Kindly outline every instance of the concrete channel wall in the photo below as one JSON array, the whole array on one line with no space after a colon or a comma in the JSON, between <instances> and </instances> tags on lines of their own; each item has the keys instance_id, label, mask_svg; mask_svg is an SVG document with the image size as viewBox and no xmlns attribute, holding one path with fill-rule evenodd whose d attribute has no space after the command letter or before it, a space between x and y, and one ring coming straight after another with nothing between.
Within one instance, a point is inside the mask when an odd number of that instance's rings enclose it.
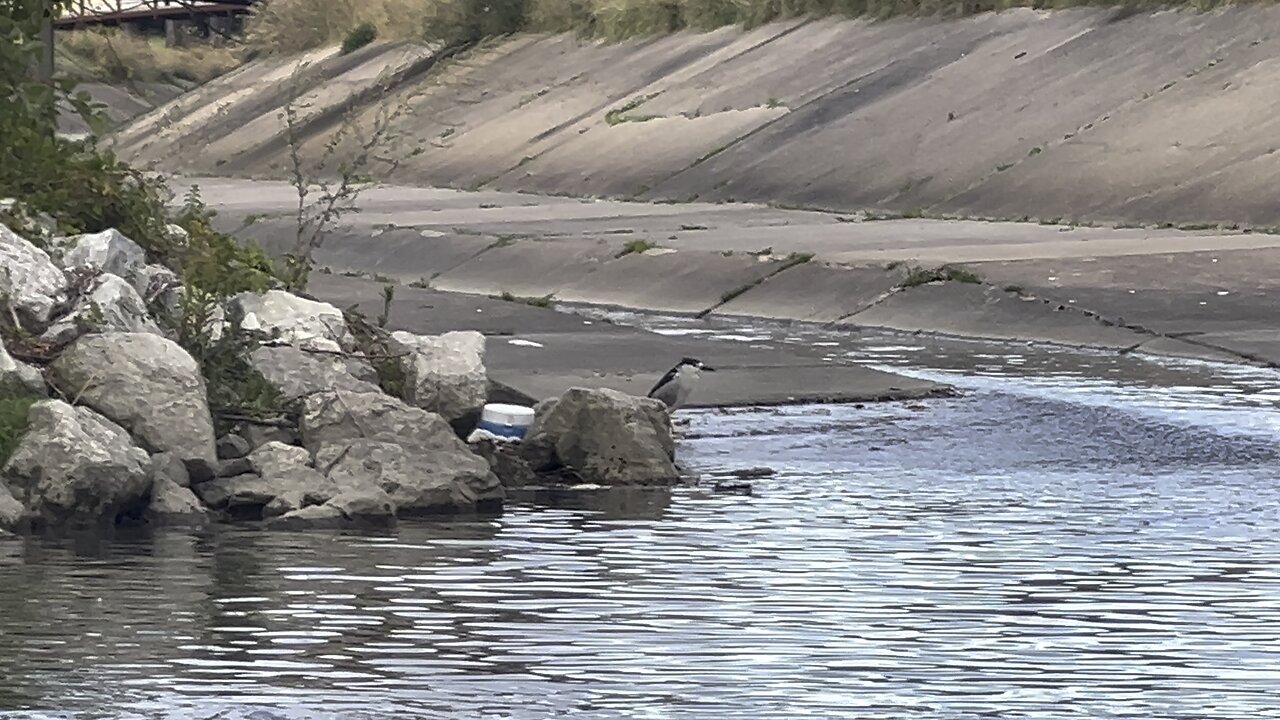
<instances>
[{"instance_id":1,"label":"concrete channel wall","mask_svg":"<svg viewBox=\"0 0 1280 720\"><path fill-rule=\"evenodd\" d=\"M882 22L823 19L770 24L747 33L731 28L605 45L565 36L521 36L493 42L437 64L429 49L382 43L343 57L328 49L302 57L258 61L148 114L117 133L116 146L127 159L185 173L282 177L289 165L280 116L292 89L301 87L303 157L321 158L344 112L355 111L365 128L390 111L395 144L380 153L399 164L372 175L405 184L674 201L750 201L845 210L873 209L976 217L1280 225L1273 181L1280 176L1280 115L1274 108L1280 89L1280 8L1248 6L1203 13L1176 11L1135 14L1109 9L1054 11L1012 10L959 20L907 19Z\"/></svg>"}]
</instances>

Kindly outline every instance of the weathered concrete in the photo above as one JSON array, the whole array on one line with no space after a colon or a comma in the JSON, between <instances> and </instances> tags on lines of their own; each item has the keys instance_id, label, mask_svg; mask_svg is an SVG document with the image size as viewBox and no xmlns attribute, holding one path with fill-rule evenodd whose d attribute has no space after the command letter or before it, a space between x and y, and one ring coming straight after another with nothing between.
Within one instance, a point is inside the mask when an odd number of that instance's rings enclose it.
<instances>
[{"instance_id":1,"label":"weathered concrete","mask_svg":"<svg viewBox=\"0 0 1280 720\"><path fill-rule=\"evenodd\" d=\"M185 171L285 176L288 164L280 114L294 82L304 88L298 144L308 164L324 155L340 110L357 107L356 122L368 131L392 109L394 170L375 164L372 173L410 184L667 199L753 200L853 210L869 207L988 217L1070 218L1280 225L1270 189L1280 174L1273 140L1280 126L1271 101L1280 82L1275 26L1280 8L1254 5L1216 10L1137 13L1105 7L1046 12L1020 8L961 19L801 20L767 25L745 33L729 27L709 33L682 33L609 45L562 36L519 36L486 45L436 67L428 49L381 43L342 57L329 48L299 59L271 58L255 62L133 122L115 137L120 152L131 160ZM354 139L342 145L328 167L359 152ZM390 96L377 89L380 75L393 86Z\"/></svg>"},{"instance_id":2,"label":"weathered concrete","mask_svg":"<svg viewBox=\"0 0 1280 720\"><path fill-rule=\"evenodd\" d=\"M481 295L553 296L559 300L698 314L709 312L1001 339L1039 341L1116 350L1134 348L1182 356L1245 359L1280 363L1280 344L1269 317L1280 292L1280 235L929 220L841 221L837 215L745 205L658 205L385 186L361 195L362 212L331 234L320 251L334 274L315 274L313 290L339 307L358 302L370 318L381 314L381 286L373 281L343 277L342 272L381 274L399 264L413 268L405 276L453 263L479 246L479 251L427 281L438 289ZM424 334L471 328L517 340L548 332L583 338L581 320L553 313L529 326L528 307L400 285L392 309L392 326ZM278 212L288 204L288 187L273 183L201 179L200 184L228 228L247 215ZM494 343L497 372L535 395L560 393L581 371L618 373L614 387L634 390L616 364L625 354L567 367L565 359L590 350L570 345L535 377L506 376L501 353L520 347ZM898 288L911 267L932 268L958 262L976 273L983 284ZM627 241L638 237L657 244L656 250L616 257ZM787 394L781 378L774 393L762 374L750 390L775 399ZM403 237L424 237L421 265L414 266ZM444 215L442 222L387 228L399 216L413 221ZM813 260L778 271L790 253L812 253ZM830 391L819 373L804 380L816 396ZM710 350L687 348L694 356L709 356ZM661 354L678 350L663 339ZM628 353L656 352L635 346Z\"/></svg>"}]
</instances>

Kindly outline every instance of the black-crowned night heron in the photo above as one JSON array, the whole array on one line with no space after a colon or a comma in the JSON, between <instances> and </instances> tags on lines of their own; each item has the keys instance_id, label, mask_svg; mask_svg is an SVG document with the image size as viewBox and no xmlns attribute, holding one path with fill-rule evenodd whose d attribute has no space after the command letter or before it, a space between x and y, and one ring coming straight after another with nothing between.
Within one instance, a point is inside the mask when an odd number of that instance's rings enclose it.
<instances>
[{"instance_id":1,"label":"black-crowned night heron","mask_svg":"<svg viewBox=\"0 0 1280 720\"><path fill-rule=\"evenodd\" d=\"M694 386L700 378L703 371L713 372L714 368L708 366L698 359L685 357L665 374L649 392L648 397L660 400L667 406L668 412L672 412L682 406L687 401Z\"/></svg>"}]
</instances>

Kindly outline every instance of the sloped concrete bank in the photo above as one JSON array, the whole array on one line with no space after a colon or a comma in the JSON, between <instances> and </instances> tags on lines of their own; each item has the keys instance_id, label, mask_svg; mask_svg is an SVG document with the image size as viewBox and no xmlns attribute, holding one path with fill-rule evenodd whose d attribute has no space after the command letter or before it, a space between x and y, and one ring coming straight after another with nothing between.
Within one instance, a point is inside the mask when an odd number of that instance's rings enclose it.
<instances>
[{"instance_id":1,"label":"sloped concrete bank","mask_svg":"<svg viewBox=\"0 0 1280 720\"><path fill-rule=\"evenodd\" d=\"M1226 361L1280 364L1280 335L1270 317L1280 295L1280 236L924 220L853 221L844 216L750 205L662 205L381 186L361 195L362 211L334 230L316 254L322 287L360 280L365 289L331 290L335 304L360 301L376 312L380 283L399 283L398 299L413 291L433 294L395 315L397 322L426 323L444 293L509 298L499 306L523 307L518 300L535 298L705 316L731 315L1003 340L1035 342ZM289 252L294 232L287 211L293 190L282 182L195 179L225 226L277 253ZM672 352L652 338L626 346L637 374L649 356ZM778 388L786 388L787 363L780 363ZM410 327L415 333L446 329Z\"/></svg>"},{"instance_id":2,"label":"sloped concrete bank","mask_svg":"<svg viewBox=\"0 0 1280 720\"><path fill-rule=\"evenodd\" d=\"M285 102L301 87L297 133L304 160L323 157L342 114L350 108L367 129L390 112L389 129L398 139L379 152L397 165L369 168L373 176L404 184L660 200L735 200L851 210L870 208L974 217L1280 225L1280 210L1271 190L1280 174L1279 121L1272 102L1280 83L1280 7L1246 6L1208 12L1170 11L1137 14L1113 9L1013 10L958 20L904 19L881 22L823 19L771 24L746 33L730 28L708 33L685 33L610 45L561 36L519 36L490 43L436 66L430 49L383 43L340 57L335 50L258 61L139 119L115 136L116 147L128 160L189 173L282 177L290 166L281 117ZM328 167L358 152L344 146Z\"/></svg>"}]
</instances>

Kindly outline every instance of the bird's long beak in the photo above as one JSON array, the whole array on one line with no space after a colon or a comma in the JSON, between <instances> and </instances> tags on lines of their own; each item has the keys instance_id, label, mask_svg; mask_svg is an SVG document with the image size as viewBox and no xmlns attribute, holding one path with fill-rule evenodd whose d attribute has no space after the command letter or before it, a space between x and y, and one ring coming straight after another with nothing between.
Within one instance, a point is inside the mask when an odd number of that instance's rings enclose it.
<instances>
[{"instance_id":1,"label":"bird's long beak","mask_svg":"<svg viewBox=\"0 0 1280 720\"><path fill-rule=\"evenodd\" d=\"M709 366L704 365L700 368L704 371L713 372L717 371L715 369L715 368Z\"/></svg>"}]
</instances>

